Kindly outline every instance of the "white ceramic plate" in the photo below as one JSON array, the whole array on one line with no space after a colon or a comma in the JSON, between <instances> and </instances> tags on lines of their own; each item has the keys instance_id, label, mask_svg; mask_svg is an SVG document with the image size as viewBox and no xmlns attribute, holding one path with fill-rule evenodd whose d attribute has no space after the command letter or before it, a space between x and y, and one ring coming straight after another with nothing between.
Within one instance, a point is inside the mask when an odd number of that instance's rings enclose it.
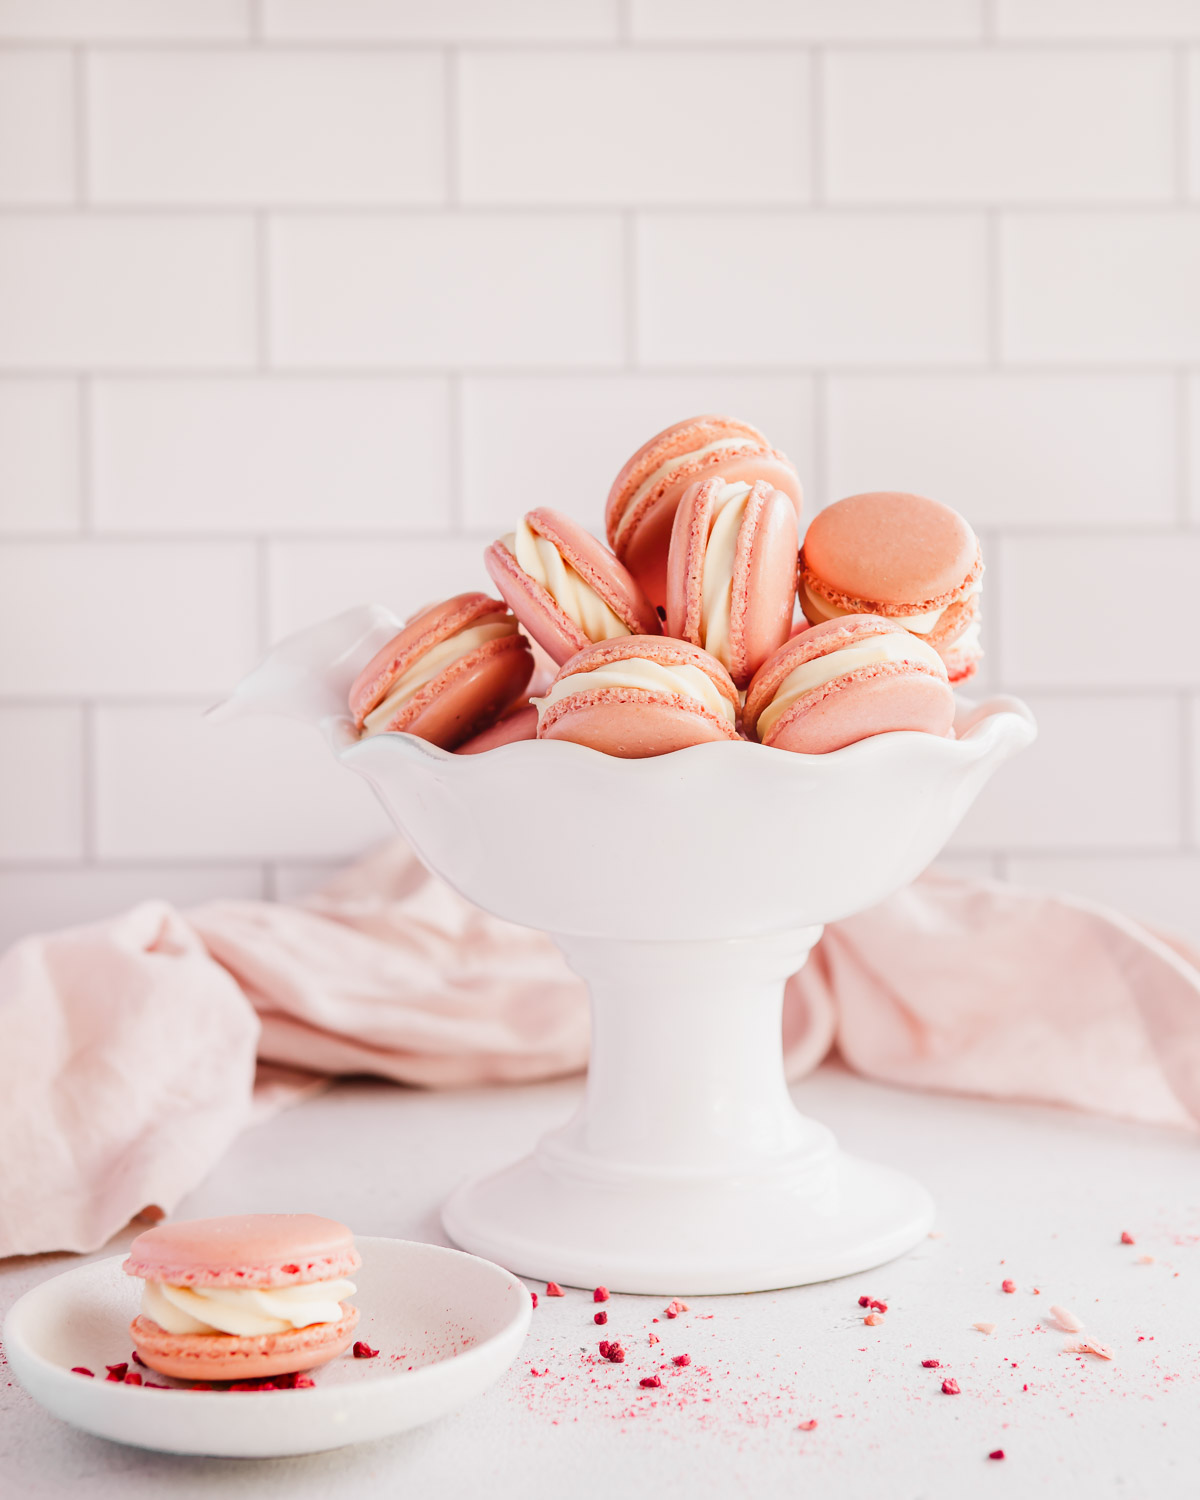
<instances>
[{"instance_id":1,"label":"white ceramic plate","mask_svg":"<svg viewBox=\"0 0 1200 1500\"><path fill-rule=\"evenodd\" d=\"M67 1271L33 1288L12 1307L3 1326L3 1346L17 1379L35 1400L61 1420L109 1440L167 1452L236 1457L275 1457L327 1450L414 1428L462 1405L492 1384L516 1358L530 1323L532 1305L528 1290L513 1275L490 1262L452 1249L385 1238L358 1238L363 1264L354 1277L361 1317L356 1336L380 1351L377 1359L356 1360L348 1353L313 1372L314 1388L268 1392L152 1390L105 1381L105 1365L130 1359L129 1323L137 1311L141 1283L122 1274L122 1255ZM93 1380L70 1372L77 1364L97 1372Z\"/></svg>"}]
</instances>

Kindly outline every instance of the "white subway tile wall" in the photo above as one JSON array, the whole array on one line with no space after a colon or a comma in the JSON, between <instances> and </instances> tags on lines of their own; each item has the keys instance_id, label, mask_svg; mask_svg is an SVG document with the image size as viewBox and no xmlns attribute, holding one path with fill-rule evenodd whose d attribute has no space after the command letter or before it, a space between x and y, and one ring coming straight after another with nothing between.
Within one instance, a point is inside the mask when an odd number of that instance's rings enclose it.
<instances>
[{"instance_id":1,"label":"white subway tile wall","mask_svg":"<svg viewBox=\"0 0 1200 1500\"><path fill-rule=\"evenodd\" d=\"M956 835L943 867L1071 891L1200 940L1200 673L1189 612L1200 591L1200 6L1194 0L278 0L0 0L0 945L32 930L94 919L140 900L301 895L388 828L365 785L339 771L314 735L283 721L214 726L200 715L277 636L371 599L405 612L438 595L485 584L481 547L533 503L560 505L599 527L609 480L634 446L668 421L707 408L754 420L798 461L812 509L861 488L903 486L943 497L973 518L988 548L986 689L1027 695L1043 726L1039 744L998 776Z\"/></svg>"}]
</instances>

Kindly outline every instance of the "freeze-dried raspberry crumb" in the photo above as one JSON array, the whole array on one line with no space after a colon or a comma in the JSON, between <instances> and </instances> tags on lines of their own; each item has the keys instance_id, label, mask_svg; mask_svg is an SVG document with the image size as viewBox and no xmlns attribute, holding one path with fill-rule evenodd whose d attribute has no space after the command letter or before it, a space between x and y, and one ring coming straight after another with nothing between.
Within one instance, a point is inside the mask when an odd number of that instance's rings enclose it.
<instances>
[{"instance_id":1,"label":"freeze-dried raspberry crumb","mask_svg":"<svg viewBox=\"0 0 1200 1500\"><path fill-rule=\"evenodd\" d=\"M691 1358L689 1354L685 1353L673 1357L672 1362L675 1366L682 1367L690 1366Z\"/></svg>"},{"instance_id":2,"label":"freeze-dried raspberry crumb","mask_svg":"<svg viewBox=\"0 0 1200 1500\"><path fill-rule=\"evenodd\" d=\"M229 1387L230 1392L254 1392L271 1390L272 1391L278 1388L272 1379L251 1379L232 1383Z\"/></svg>"},{"instance_id":3,"label":"freeze-dried raspberry crumb","mask_svg":"<svg viewBox=\"0 0 1200 1500\"><path fill-rule=\"evenodd\" d=\"M132 1352L131 1357L132 1362L142 1368L147 1368L144 1362L136 1350Z\"/></svg>"},{"instance_id":4,"label":"freeze-dried raspberry crumb","mask_svg":"<svg viewBox=\"0 0 1200 1500\"><path fill-rule=\"evenodd\" d=\"M1120 1238L1120 1243L1127 1245L1131 1245L1135 1244L1135 1238L1127 1231L1122 1231Z\"/></svg>"},{"instance_id":5,"label":"freeze-dried raspberry crumb","mask_svg":"<svg viewBox=\"0 0 1200 1500\"><path fill-rule=\"evenodd\" d=\"M642 1378L639 1382L640 1387L645 1388L658 1388L662 1386L661 1376L655 1375Z\"/></svg>"},{"instance_id":6,"label":"freeze-dried raspberry crumb","mask_svg":"<svg viewBox=\"0 0 1200 1500\"><path fill-rule=\"evenodd\" d=\"M138 1372L130 1371L124 1377L124 1383L128 1385L139 1386L143 1385L143 1378Z\"/></svg>"},{"instance_id":7,"label":"freeze-dried raspberry crumb","mask_svg":"<svg viewBox=\"0 0 1200 1500\"><path fill-rule=\"evenodd\" d=\"M545 1295L548 1297L562 1297L565 1295L561 1287L555 1282L551 1281L546 1284Z\"/></svg>"},{"instance_id":8,"label":"freeze-dried raspberry crumb","mask_svg":"<svg viewBox=\"0 0 1200 1500\"><path fill-rule=\"evenodd\" d=\"M608 1319L608 1315L606 1311L599 1311L594 1314L594 1323L598 1325L603 1325L607 1323Z\"/></svg>"},{"instance_id":9,"label":"freeze-dried raspberry crumb","mask_svg":"<svg viewBox=\"0 0 1200 1500\"><path fill-rule=\"evenodd\" d=\"M876 1299L869 1299L868 1306L872 1309L882 1314L886 1314L889 1305Z\"/></svg>"},{"instance_id":10,"label":"freeze-dried raspberry crumb","mask_svg":"<svg viewBox=\"0 0 1200 1500\"><path fill-rule=\"evenodd\" d=\"M1001 1287L1003 1292L1009 1294L1015 1293L1016 1289L1016 1282L1010 1279L1006 1279L1002 1281Z\"/></svg>"},{"instance_id":11,"label":"freeze-dried raspberry crumb","mask_svg":"<svg viewBox=\"0 0 1200 1500\"><path fill-rule=\"evenodd\" d=\"M861 1295L858 1300L858 1305L863 1308L868 1308L871 1303L871 1299L865 1295Z\"/></svg>"},{"instance_id":12,"label":"freeze-dried raspberry crumb","mask_svg":"<svg viewBox=\"0 0 1200 1500\"><path fill-rule=\"evenodd\" d=\"M989 1452L988 1457L991 1460L1002 1460L1006 1457L1003 1449L997 1449Z\"/></svg>"},{"instance_id":13,"label":"freeze-dried raspberry crumb","mask_svg":"<svg viewBox=\"0 0 1200 1500\"><path fill-rule=\"evenodd\" d=\"M143 1389L170 1389L165 1383L160 1383L147 1380L143 1382Z\"/></svg>"},{"instance_id":14,"label":"freeze-dried raspberry crumb","mask_svg":"<svg viewBox=\"0 0 1200 1500\"><path fill-rule=\"evenodd\" d=\"M625 1361L625 1352L619 1342L606 1340L599 1343L598 1348L601 1357L613 1363L620 1363Z\"/></svg>"},{"instance_id":15,"label":"freeze-dried raspberry crumb","mask_svg":"<svg viewBox=\"0 0 1200 1500\"><path fill-rule=\"evenodd\" d=\"M943 1381L941 1388L942 1393L949 1395L954 1395L962 1393L956 1379L948 1378Z\"/></svg>"},{"instance_id":16,"label":"freeze-dried raspberry crumb","mask_svg":"<svg viewBox=\"0 0 1200 1500\"><path fill-rule=\"evenodd\" d=\"M660 1342L659 1336L651 1331L649 1337L649 1343L652 1347Z\"/></svg>"},{"instance_id":17,"label":"freeze-dried raspberry crumb","mask_svg":"<svg viewBox=\"0 0 1200 1500\"><path fill-rule=\"evenodd\" d=\"M315 1387L315 1382L311 1377L300 1375L296 1377L294 1388L298 1389L303 1388L311 1388Z\"/></svg>"},{"instance_id":18,"label":"freeze-dried raspberry crumb","mask_svg":"<svg viewBox=\"0 0 1200 1500\"><path fill-rule=\"evenodd\" d=\"M378 1348L372 1348L363 1341L356 1341L353 1346L353 1357L357 1359L367 1359L377 1357L379 1352Z\"/></svg>"},{"instance_id":19,"label":"freeze-dried raspberry crumb","mask_svg":"<svg viewBox=\"0 0 1200 1500\"><path fill-rule=\"evenodd\" d=\"M606 1302L609 1298L609 1292L607 1288L603 1286L597 1286L593 1292L593 1301L596 1303Z\"/></svg>"},{"instance_id":20,"label":"freeze-dried raspberry crumb","mask_svg":"<svg viewBox=\"0 0 1200 1500\"><path fill-rule=\"evenodd\" d=\"M293 1275L298 1274L300 1270L299 1265L292 1263L294 1264L286 1264L281 1267L282 1272L286 1274Z\"/></svg>"},{"instance_id":21,"label":"freeze-dried raspberry crumb","mask_svg":"<svg viewBox=\"0 0 1200 1500\"><path fill-rule=\"evenodd\" d=\"M531 1292L532 1306L535 1310L538 1306L538 1296L536 1292Z\"/></svg>"},{"instance_id":22,"label":"freeze-dried raspberry crumb","mask_svg":"<svg viewBox=\"0 0 1200 1500\"><path fill-rule=\"evenodd\" d=\"M94 1372L86 1367L72 1367L71 1373L77 1373L90 1378L94 1378Z\"/></svg>"},{"instance_id":23,"label":"freeze-dried raspberry crumb","mask_svg":"<svg viewBox=\"0 0 1200 1500\"><path fill-rule=\"evenodd\" d=\"M817 1419L811 1418L798 1423L798 1430L805 1431L813 1431L818 1425Z\"/></svg>"},{"instance_id":24,"label":"freeze-dried raspberry crumb","mask_svg":"<svg viewBox=\"0 0 1200 1500\"><path fill-rule=\"evenodd\" d=\"M106 1366L107 1372L107 1379L111 1381L118 1382L123 1381L128 1369L128 1362L120 1362L122 1363Z\"/></svg>"},{"instance_id":25,"label":"freeze-dried raspberry crumb","mask_svg":"<svg viewBox=\"0 0 1200 1500\"><path fill-rule=\"evenodd\" d=\"M673 1299L664 1310L665 1316L669 1319L675 1319L680 1313L689 1311L688 1304L678 1299Z\"/></svg>"},{"instance_id":26,"label":"freeze-dried raspberry crumb","mask_svg":"<svg viewBox=\"0 0 1200 1500\"><path fill-rule=\"evenodd\" d=\"M929 1359L921 1361L923 1368L940 1368L940 1361L936 1359Z\"/></svg>"},{"instance_id":27,"label":"freeze-dried raspberry crumb","mask_svg":"<svg viewBox=\"0 0 1200 1500\"><path fill-rule=\"evenodd\" d=\"M873 1326L882 1325L885 1321L883 1316L876 1312L870 1312L863 1320L864 1324Z\"/></svg>"},{"instance_id":28,"label":"freeze-dried raspberry crumb","mask_svg":"<svg viewBox=\"0 0 1200 1500\"><path fill-rule=\"evenodd\" d=\"M995 1331L996 1326L993 1322L979 1321L972 1324L974 1329L988 1336Z\"/></svg>"}]
</instances>

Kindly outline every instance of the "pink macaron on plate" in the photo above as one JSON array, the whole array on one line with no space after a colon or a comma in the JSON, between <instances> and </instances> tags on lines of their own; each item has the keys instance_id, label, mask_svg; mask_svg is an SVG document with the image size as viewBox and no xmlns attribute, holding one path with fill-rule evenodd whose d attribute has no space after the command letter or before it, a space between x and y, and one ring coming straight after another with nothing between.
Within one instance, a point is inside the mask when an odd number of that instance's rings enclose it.
<instances>
[{"instance_id":1,"label":"pink macaron on plate","mask_svg":"<svg viewBox=\"0 0 1200 1500\"><path fill-rule=\"evenodd\" d=\"M164 1452L232 1457L278 1457L322 1451L379 1438L419 1426L461 1406L490 1387L517 1357L529 1325L533 1302L520 1280L491 1262L443 1247L389 1238L357 1238L362 1264L354 1276L361 1319L355 1335L379 1353L373 1358L355 1358L348 1352L318 1369L311 1388L267 1391L194 1390L173 1381L165 1390L104 1380L105 1366L130 1359L129 1325L138 1308L140 1285L123 1272L123 1254L74 1268L34 1287L13 1306L3 1324L3 1345L14 1374L33 1399L61 1420L105 1439ZM74 1372L75 1366L93 1370L94 1379Z\"/></svg>"}]
</instances>

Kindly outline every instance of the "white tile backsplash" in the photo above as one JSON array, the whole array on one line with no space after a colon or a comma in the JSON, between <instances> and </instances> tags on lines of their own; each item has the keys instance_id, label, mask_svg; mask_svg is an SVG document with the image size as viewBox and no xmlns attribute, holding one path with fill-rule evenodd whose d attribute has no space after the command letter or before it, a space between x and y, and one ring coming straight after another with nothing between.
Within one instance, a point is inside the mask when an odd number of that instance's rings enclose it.
<instances>
[{"instance_id":1,"label":"white tile backsplash","mask_svg":"<svg viewBox=\"0 0 1200 1500\"><path fill-rule=\"evenodd\" d=\"M1165 201L1174 188L1175 126L1172 57L1166 49L1081 52L942 48L935 51L896 54L883 50L832 52L825 63L825 182L830 201L875 203Z\"/></svg>"},{"instance_id":2,"label":"white tile backsplash","mask_svg":"<svg viewBox=\"0 0 1200 1500\"><path fill-rule=\"evenodd\" d=\"M639 52L628 49L563 52L541 49L529 52L465 52L458 70L459 185L462 201L475 204L544 203L549 198L565 204L797 204L810 196L810 66L806 55L786 52Z\"/></svg>"},{"instance_id":3,"label":"white tile backsplash","mask_svg":"<svg viewBox=\"0 0 1200 1500\"><path fill-rule=\"evenodd\" d=\"M429 532L448 527L450 452L448 386L444 378L252 379L100 380L92 392L94 523L101 531L162 533Z\"/></svg>"},{"instance_id":4,"label":"white tile backsplash","mask_svg":"<svg viewBox=\"0 0 1200 1500\"><path fill-rule=\"evenodd\" d=\"M438 53L268 51L194 50L99 52L90 60L87 78L91 186L96 202L146 204L431 204L445 196L444 65Z\"/></svg>"},{"instance_id":5,"label":"white tile backsplash","mask_svg":"<svg viewBox=\"0 0 1200 1500\"><path fill-rule=\"evenodd\" d=\"M716 213L644 214L637 225L637 352L646 365L812 366L823 365L978 363L985 357L987 336L987 259L984 221L980 215L748 212L731 218Z\"/></svg>"},{"instance_id":6,"label":"white tile backsplash","mask_svg":"<svg viewBox=\"0 0 1200 1500\"><path fill-rule=\"evenodd\" d=\"M533 504L561 506L598 529L610 480L634 447L667 423L704 410L730 411L762 427L799 467L808 510L863 487L912 487L958 505L985 537L987 661L976 691L1026 691L1042 724L1039 744L998 775L945 854L944 868L1070 889L1194 935L1200 843L1200 697L1188 610L1200 589L1200 13L1194 0L266 0L0 0L0 787L0 944L26 930L97 917L156 892L183 906L221 894L294 896L388 828L365 786L336 766L316 737L284 722L215 727L198 716L278 636L370 599L405 615L430 599L488 584L482 547ZM1132 624L1131 598L1155 624L1153 651Z\"/></svg>"}]
</instances>

